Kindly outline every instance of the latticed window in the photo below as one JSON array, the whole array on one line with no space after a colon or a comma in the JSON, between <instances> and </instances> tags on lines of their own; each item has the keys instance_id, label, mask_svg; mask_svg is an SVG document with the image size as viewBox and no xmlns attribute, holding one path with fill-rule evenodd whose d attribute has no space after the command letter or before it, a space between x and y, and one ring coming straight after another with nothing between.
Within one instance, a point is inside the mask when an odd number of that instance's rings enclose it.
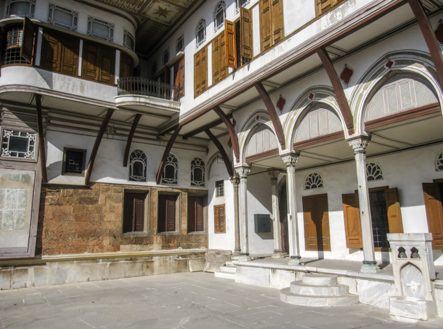
<instances>
[{"instance_id":1,"label":"latticed window","mask_svg":"<svg viewBox=\"0 0 443 329\"><path fill-rule=\"evenodd\" d=\"M86 150L82 149L78 149L64 148L63 167L63 174L83 175L85 168Z\"/></svg>"},{"instance_id":2,"label":"latticed window","mask_svg":"<svg viewBox=\"0 0 443 329\"><path fill-rule=\"evenodd\" d=\"M198 158L196 158L192 160L191 165L191 185L194 186L204 186L205 184L205 164L202 159Z\"/></svg>"},{"instance_id":3,"label":"latticed window","mask_svg":"<svg viewBox=\"0 0 443 329\"><path fill-rule=\"evenodd\" d=\"M443 171L443 153L440 153L438 157L437 156L436 165L436 170L439 171Z\"/></svg>"},{"instance_id":4,"label":"latticed window","mask_svg":"<svg viewBox=\"0 0 443 329\"><path fill-rule=\"evenodd\" d=\"M88 27L87 34L93 37L107 41L111 42L113 41L114 25L114 24L103 21L97 19L92 17L88 17Z\"/></svg>"},{"instance_id":5,"label":"latticed window","mask_svg":"<svg viewBox=\"0 0 443 329\"><path fill-rule=\"evenodd\" d=\"M380 166L374 163L368 163L366 166L367 181L383 180L383 175Z\"/></svg>"},{"instance_id":6,"label":"latticed window","mask_svg":"<svg viewBox=\"0 0 443 329\"><path fill-rule=\"evenodd\" d=\"M216 197L220 197L224 196L224 181L216 181L215 185L216 193Z\"/></svg>"},{"instance_id":7,"label":"latticed window","mask_svg":"<svg viewBox=\"0 0 443 329\"><path fill-rule=\"evenodd\" d=\"M60 7L53 4L49 4L49 8L48 21L51 24L71 30L75 31L77 28L78 12Z\"/></svg>"},{"instance_id":8,"label":"latticed window","mask_svg":"<svg viewBox=\"0 0 443 329\"><path fill-rule=\"evenodd\" d=\"M177 184L178 178L178 161L176 157L172 154L169 154L166 161L163 171L162 176L162 183L171 184Z\"/></svg>"},{"instance_id":9,"label":"latticed window","mask_svg":"<svg viewBox=\"0 0 443 329\"><path fill-rule=\"evenodd\" d=\"M29 18L33 18L34 16L35 4L36 0L8 0L6 10L7 11L6 16L28 16Z\"/></svg>"},{"instance_id":10,"label":"latticed window","mask_svg":"<svg viewBox=\"0 0 443 329\"><path fill-rule=\"evenodd\" d=\"M323 182L322 178L319 174L315 173L311 173L313 174L308 175L305 181L305 183L304 187L306 190L311 189L313 189L323 187Z\"/></svg>"},{"instance_id":11,"label":"latticed window","mask_svg":"<svg viewBox=\"0 0 443 329\"><path fill-rule=\"evenodd\" d=\"M35 159L35 154L36 138L37 134L28 132L8 130L3 130L2 138L1 157L19 158L28 159Z\"/></svg>"},{"instance_id":12,"label":"latticed window","mask_svg":"<svg viewBox=\"0 0 443 329\"><path fill-rule=\"evenodd\" d=\"M226 14L226 6L225 1L220 1L216 6L216 7L214 11L214 27L215 31L223 27Z\"/></svg>"},{"instance_id":13,"label":"latticed window","mask_svg":"<svg viewBox=\"0 0 443 329\"><path fill-rule=\"evenodd\" d=\"M198 47L205 42L206 38L206 23L204 19L201 19L197 25L196 32L196 46Z\"/></svg>"},{"instance_id":14,"label":"latticed window","mask_svg":"<svg viewBox=\"0 0 443 329\"><path fill-rule=\"evenodd\" d=\"M15 64L28 64L27 60L20 55L22 45L23 37L23 31L22 27L14 27L6 30L6 41L3 46L3 60L2 65Z\"/></svg>"},{"instance_id":15,"label":"latticed window","mask_svg":"<svg viewBox=\"0 0 443 329\"><path fill-rule=\"evenodd\" d=\"M129 169L130 171L129 176L129 180L132 181L146 181L147 156L146 155L143 151L139 150L135 150L131 153L130 158L130 164Z\"/></svg>"}]
</instances>

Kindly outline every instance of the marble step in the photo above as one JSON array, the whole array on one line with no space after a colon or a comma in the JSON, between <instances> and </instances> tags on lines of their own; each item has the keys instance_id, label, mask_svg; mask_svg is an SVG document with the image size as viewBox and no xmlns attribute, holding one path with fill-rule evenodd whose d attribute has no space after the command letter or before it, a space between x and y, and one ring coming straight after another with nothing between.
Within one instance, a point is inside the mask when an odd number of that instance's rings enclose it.
<instances>
[{"instance_id":1,"label":"marble step","mask_svg":"<svg viewBox=\"0 0 443 329\"><path fill-rule=\"evenodd\" d=\"M303 276L302 281L303 283L307 285L320 286L329 285L333 285L337 284L337 277L335 276L322 275L314 274L307 274Z\"/></svg>"},{"instance_id":2,"label":"marble step","mask_svg":"<svg viewBox=\"0 0 443 329\"><path fill-rule=\"evenodd\" d=\"M234 273L235 275L236 271L236 266L225 266L227 265L220 267L220 271L222 272L229 273Z\"/></svg>"},{"instance_id":3,"label":"marble step","mask_svg":"<svg viewBox=\"0 0 443 329\"><path fill-rule=\"evenodd\" d=\"M349 287L345 285L336 284L323 286L311 285L306 284L301 281L295 281L290 284L290 292L297 295L312 296L336 296L347 295L349 291Z\"/></svg>"},{"instance_id":4,"label":"marble step","mask_svg":"<svg viewBox=\"0 0 443 329\"><path fill-rule=\"evenodd\" d=\"M235 273L223 272L215 272L214 275L216 278L220 278L227 279L235 280Z\"/></svg>"},{"instance_id":5,"label":"marble step","mask_svg":"<svg viewBox=\"0 0 443 329\"><path fill-rule=\"evenodd\" d=\"M356 295L329 296L314 296L298 295L291 293L290 288L285 288L280 291L280 300L287 303L297 305L305 306L322 307L343 306L347 306L357 304L359 301L359 297Z\"/></svg>"}]
</instances>

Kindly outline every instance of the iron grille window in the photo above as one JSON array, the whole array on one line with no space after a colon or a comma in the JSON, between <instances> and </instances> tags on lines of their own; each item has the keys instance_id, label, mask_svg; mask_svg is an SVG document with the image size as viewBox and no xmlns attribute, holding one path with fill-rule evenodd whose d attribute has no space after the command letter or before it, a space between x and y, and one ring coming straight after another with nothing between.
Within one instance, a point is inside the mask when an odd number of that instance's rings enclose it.
<instances>
[{"instance_id":1,"label":"iron grille window","mask_svg":"<svg viewBox=\"0 0 443 329\"><path fill-rule=\"evenodd\" d=\"M162 175L162 183L171 184L177 184L178 180L178 161L176 157L172 154L169 154L164 167Z\"/></svg>"},{"instance_id":2,"label":"iron grille window","mask_svg":"<svg viewBox=\"0 0 443 329\"><path fill-rule=\"evenodd\" d=\"M319 174L315 173L313 173L308 176L305 181L305 190L312 189L323 187L323 182L322 178Z\"/></svg>"},{"instance_id":3,"label":"iron grille window","mask_svg":"<svg viewBox=\"0 0 443 329\"><path fill-rule=\"evenodd\" d=\"M179 37L176 44L176 53L178 53L182 51L184 51L184 37L183 35Z\"/></svg>"},{"instance_id":4,"label":"iron grille window","mask_svg":"<svg viewBox=\"0 0 443 329\"><path fill-rule=\"evenodd\" d=\"M63 174L83 175L85 167L86 150L78 149L65 148L64 153Z\"/></svg>"},{"instance_id":5,"label":"iron grille window","mask_svg":"<svg viewBox=\"0 0 443 329\"><path fill-rule=\"evenodd\" d=\"M197 25L196 32L196 46L198 47L205 42L206 38L206 23L204 19L201 19Z\"/></svg>"},{"instance_id":6,"label":"iron grille window","mask_svg":"<svg viewBox=\"0 0 443 329\"><path fill-rule=\"evenodd\" d=\"M384 189L379 191L374 191L369 193L370 199L370 203L372 222L373 229L374 247L379 248L389 248L389 243L387 239L387 233L389 233L389 224L387 214L386 198Z\"/></svg>"},{"instance_id":7,"label":"iron grille window","mask_svg":"<svg viewBox=\"0 0 443 329\"><path fill-rule=\"evenodd\" d=\"M6 42L4 43L3 52L4 55L2 65L16 64L28 64L27 60L20 56L23 38L23 31L22 27L14 27L6 30Z\"/></svg>"},{"instance_id":8,"label":"iron grille window","mask_svg":"<svg viewBox=\"0 0 443 329\"><path fill-rule=\"evenodd\" d=\"M214 12L214 27L215 31L216 31L223 27L224 24L226 7L225 1L220 1L217 5Z\"/></svg>"},{"instance_id":9,"label":"iron grille window","mask_svg":"<svg viewBox=\"0 0 443 329\"><path fill-rule=\"evenodd\" d=\"M443 171L443 153L440 153L438 157L437 156L436 165L436 170L439 171Z\"/></svg>"},{"instance_id":10,"label":"iron grille window","mask_svg":"<svg viewBox=\"0 0 443 329\"><path fill-rule=\"evenodd\" d=\"M224 196L224 181L216 181L216 197L220 197Z\"/></svg>"},{"instance_id":11,"label":"iron grille window","mask_svg":"<svg viewBox=\"0 0 443 329\"><path fill-rule=\"evenodd\" d=\"M383 180L383 175L380 166L374 163L369 163L366 166L367 181L381 180Z\"/></svg>"},{"instance_id":12,"label":"iron grille window","mask_svg":"<svg viewBox=\"0 0 443 329\"><path fill-rule=\"evenodd\" d=\"M191 185L194 186L204 186L205 184L205 164L202 159L198 158L196 158L192 160L191 165Z\"/></svg>"},{"instance_id":13,"label":"iron grille window","mask_svg":"<svg viewBox=\"0 0 443 329\"><path fill-rule=\"evenodd\" d=\"M130 160L130 169L129 180L132 181L146 181L146 177L147 159L146 155L143 151L139 150L135 150L131 153Z\"/></svg>"}]
</instances>

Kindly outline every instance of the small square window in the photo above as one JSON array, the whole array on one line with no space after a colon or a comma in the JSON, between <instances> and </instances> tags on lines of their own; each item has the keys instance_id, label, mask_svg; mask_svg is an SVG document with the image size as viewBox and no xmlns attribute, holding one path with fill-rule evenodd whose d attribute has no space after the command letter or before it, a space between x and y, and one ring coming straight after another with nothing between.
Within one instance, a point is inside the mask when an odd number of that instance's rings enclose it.
<instances>
[{"instance_id":1,"label":"small square window","mask_svg":"<svg viewBox=\"0 0 443 329\"><path fill-rule=\"evenodd\" d=\"M114 24L99 20L92 17L88 17L88 29L87 34L93 37L107 41L112 42L113 40Z\"/></svg>"},{"instance_id":2,"label":"small square window","mask_svg":"<svg viewBox=\"0 0 443 329\"><path fill-rule=\"evenodd\" d=\"M216 181L216 197L223 197L224 195L224 181Z\"/></svg>"},{"instance_id":3,"label":"small square window","mask_svg":"<svg viewBox=\"0 0 443 329\"><path fill-rule=\"evenodd\" d=\"M20 131L8 130L4 129L2 134L1 157L15 158L30 159L34 159L35 157L36 140L37 134L28 132Z\"/></svg>"},{"instance_id":4,"label":"small square window","mask_svg":"<svg viewBox=\"0 0 443 329\"><path fill-rule=\"evenodd\" d=\"M60 7L53 4L49 4L49 9L48 22L51 24L74 31L77 30L77 26L78 12Z\"/></svg>"},{"instance_id":5,"label":"small square window","mask_svg":"<svg viewBox=\"0 0 443 329\"><path fill-rule=\"evenodd\" d=\"M179 37L176 44L176 53L178 53L184 51L184 37L183 35Z\"/></svg>"},{"instance_id":6,"label":"small square window","mask_svg":"<svg viewBox=\"0 0 443 329\"><path fill-rule=\"evenodd\" d=\"M80 149L66 148L64 149L63 166L63 174L79 175L83 175L85 170L86 150Z\"/></svg>"}]
</instances>

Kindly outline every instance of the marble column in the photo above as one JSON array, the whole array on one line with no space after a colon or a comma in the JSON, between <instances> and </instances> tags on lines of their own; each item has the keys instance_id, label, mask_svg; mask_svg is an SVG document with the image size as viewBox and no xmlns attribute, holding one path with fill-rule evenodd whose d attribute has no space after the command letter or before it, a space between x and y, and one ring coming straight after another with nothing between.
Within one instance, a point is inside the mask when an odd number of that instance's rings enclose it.
<instances>
[{"instance_id":1,"label":"marble column","mask_svg":"<svg viewBox=\"0 0 443 329\"><path fill-rule=\"evenodd\" d=\"M295 153L290 153L282 156L282 161L286 164L287 176L287 196L288 224L289 246L290 265L299 265L301 257L300 255L299 238L297 215L296 185L295 176L295 166L298 159L299 155Z\"/></svg>"},{"instance_id":2,"label":"marble column","mask_svg":"<svg viewBox=\"0 0 443 329\"><path fill-rule=\"evenodd\" d=\"M357 175L358 191L362 236L364 260L361 268L361 272L366 273L375 273L380 270L375 259L374 245L373 236L372 221L369 196L366 171L366 152L365 150L369 143L369 138L364 136L353 138L347 140L349 144L353 149L355 158Z\"/></svg>"},{"instance_id":3,"label":"marble column","mask_svg":"<svg viewBox=\"0 0 443 329\"><path fill-rule=\"evenodd\" d=\"M278 180L278 176L280 172L272 170L268 172L271 180L272 202L273 226L274 250L273 258L283 258L282 248L281 232L280 217L279 208L278 185L277 187Z\"/></svg>"},{"instance_id":4,"label":"marble column","mask_svg":"<svg viewBox=\"0 0 443 329\"><path fill-rule=\"evenodd\" d=\"M249 252L248 235L248 219L247 196L247 176L250 172L251 168L247 166L243 166L235 169L240 178L239 195L239 207L240 239L240 245L241 253L238 259L244 261L250 260Z\"/></svg>"},{"instance_id":5,"label":"marble column","mask_svg":"<svg viewBox=\"0 0 443 329\"><path fill-rule=\"evenodd\" d=\"M230 180L233 186L234 196L234 219L235 223L234 227L235 231L235 244L233 256L238 256L241 254L240 239L240 234L239 213L239 187L240 181L238 176L234 176L236 177L231 177L231 179Z\"/></svg>"}]
</instances>

